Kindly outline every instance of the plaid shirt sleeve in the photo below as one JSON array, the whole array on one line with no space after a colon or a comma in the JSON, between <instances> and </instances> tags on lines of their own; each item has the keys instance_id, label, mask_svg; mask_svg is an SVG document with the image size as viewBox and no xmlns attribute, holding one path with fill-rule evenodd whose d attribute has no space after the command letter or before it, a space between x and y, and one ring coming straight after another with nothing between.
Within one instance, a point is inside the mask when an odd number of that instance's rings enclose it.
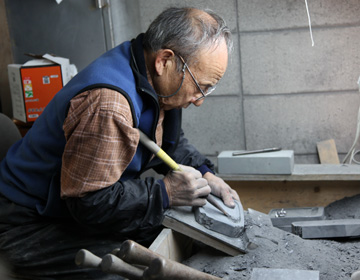
<instances>
[{"instance_id":1,"label":"plaid shirt sleeve","mask_svg":"<svg viewBox=\"0 0 360 280\"><path fill-rule=\"evenodd\" d=\"M80 197L89 192L95 191L109 186L118 181L122 174L130 163L136 151L137 146L139 142L139 136L137 129L133 128L133 121L131 111L128 102L124 96L116 91L104 88L100 88L84 92L71 99L69 111L64 123L63 127L66 139L66 144L62 160L61 183L61 197ZM162 121L164 115L162 111L160 120L157 129L156 137L159 142L162 138Z\"/></svg>"}]
</instances>

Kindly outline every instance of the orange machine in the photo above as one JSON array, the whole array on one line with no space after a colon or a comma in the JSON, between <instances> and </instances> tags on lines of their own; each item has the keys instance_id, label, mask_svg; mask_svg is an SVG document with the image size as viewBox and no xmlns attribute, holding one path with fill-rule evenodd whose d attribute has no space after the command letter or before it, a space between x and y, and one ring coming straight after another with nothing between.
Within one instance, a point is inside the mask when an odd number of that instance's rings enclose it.
<instances>
[{"instance_id":1,"label":"orange machine","mask_svg":"<svg viewBox=\"0 0 360 280\"><path fill-rule=\"evenodd\" d=\"M55 56L49 54L45 54L40 58L31 60L23 64L9 64L8 67L9 82L10 86L13 111L13 118L25 123L32 123L39 117L46 106L54 96L77 72L76 67L69 63L69 59Z\"/></svg>"},{"instance_id":2,"label":"orange machine","mask_svg":"<svg viewBox=\"0 0 360 280\"><path fill-rule=\"evenodd\" d=\"M22 86L26 116L26 122L32 122L36 120L42 112L46 106L54 96L63 86L61 71L61 65L49 65L51 66L29 67L24 67L20 68Z\"/></svg>"}]
</instances>

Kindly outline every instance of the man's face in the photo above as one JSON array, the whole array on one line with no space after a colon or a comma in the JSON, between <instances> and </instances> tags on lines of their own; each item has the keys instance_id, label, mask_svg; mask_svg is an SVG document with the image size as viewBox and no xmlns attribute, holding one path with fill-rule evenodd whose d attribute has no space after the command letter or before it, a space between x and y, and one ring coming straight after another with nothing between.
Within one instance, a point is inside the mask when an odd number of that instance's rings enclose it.
<instances>
[{"instance_id":1,"label":"man's face","mask_svg":"<svg viewBox=\"0 0 360 280\"><path fill-rule=\"evenodd\" d=\"M176 71L176 64L174 63L172 68L168 72L166 78L158 90L158 94L163 95L169 95L175 92L179 89L178 93L171 97L165 98L159 98L160 104L165 110L170 110L176 108L187 108L190 104L194 104L196 106L200 106L204 101L204 99L198 100L203 95L198 86L196 85L198 84L204 93L207 93L208 89L216 85L225 73L228 61L228 55L226 43L223 41L215 48L202 50L197 57L197 63L194 65L188 65L189 69L184 68L184 73ZM185 77L182 86L181 84L185 72ZM190 70L193 76L193 78L189 71Z\"/></svg>"}]
</instances>

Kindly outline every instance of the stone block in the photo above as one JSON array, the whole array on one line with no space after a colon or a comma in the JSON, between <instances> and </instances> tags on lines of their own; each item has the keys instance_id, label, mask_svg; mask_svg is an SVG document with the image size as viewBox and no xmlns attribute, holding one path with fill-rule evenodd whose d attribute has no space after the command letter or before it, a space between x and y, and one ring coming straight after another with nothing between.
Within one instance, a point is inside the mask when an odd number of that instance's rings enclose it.
<instances>
[{"instance_id":1,"label":"stone block","mask_svg":"<svg viewBox=\"0 0 360 280\"><path fill-rule=\"evenodd\" d=\"M324 207L297 207L299 208L271 209L269 212L269 216L271 219L273 226L292 233L292 222L303 221L321 220L325 219Z\"/></svg>"},{"instance_id":2,"label":"stone block","mask_svg":"<svg viewBox=\"0 0 360 280\"><path fill-rule=\"evenodd\" d=\"M291 174L293 170L294 166L294 152L291 150L282 150L280 151L263 153L249 154L237 156L232 155L234 151L225 151L221 152L218 156L218 169L220 174Z\"/></svg>"},{"instance_id":3,"label":"stone block","mask_svg":"<svg viewBox=\"0 0 360 280\"><path fill-rule=\"evenodd\" d=\"M338 220L333 220L311 221L301 221L292 223L292 233L296 234L305 239L328 238L337 238L356 237L360 237L360 219L340 219Z\"/></svg>"},{"instance_id":4,"label":"stone block","mask_svg":"<svg viewBox=\"0 0 360 280\"><path fill-rule=\"evenodd\" d=\"M302 270L286 269L281 269L261 268L254 268L252 272L251 279L249 280L291 280L319 280L319 271Z\"/></svg>"},{"instance_id":5,"label":"stone block","mask_svg":"<svg viewBox=\"0 0 360 280\"><path fill-rule=\"evenodd\" d=\"M234 200L235 204L234 208L227 207L220 198L212 195L216 202L228 213L229 217L227 216L213 205L208 202L202 207L195 207L194 213L196 221L203 226L208 229L225 235L231 237L235 238L240 237L244 230L244 213L243 208L240 201Z\"/></svg>"}]
</instances>

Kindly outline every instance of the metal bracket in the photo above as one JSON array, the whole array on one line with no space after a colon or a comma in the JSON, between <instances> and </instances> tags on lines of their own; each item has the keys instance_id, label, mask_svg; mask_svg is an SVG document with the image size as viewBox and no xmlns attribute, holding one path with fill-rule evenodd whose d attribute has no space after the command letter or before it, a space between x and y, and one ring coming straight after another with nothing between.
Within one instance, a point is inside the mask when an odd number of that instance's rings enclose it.
<instances>
[{"instance_id":1,"label":"metal bracket","mask_svg":"<svg viewBox=\"0 0 360 280\"><path fill-rule=\"evenodd\" d=\"M286 214L286 210L282 209L281 210L276 212L275 216L276 218L281 217L285 217L287 213Z\"/></svg>"},{"instance_id":2,"label":"metal bracket","mask_svg":"<svg viewBox=\"0 0 360 280\"><path fill-rule=\"evenodd\" d=\"M108 2L107 0L95 0L95 2L96 8L101 9L106 6L107 6Z\"/></svg>"}]
</instances>

